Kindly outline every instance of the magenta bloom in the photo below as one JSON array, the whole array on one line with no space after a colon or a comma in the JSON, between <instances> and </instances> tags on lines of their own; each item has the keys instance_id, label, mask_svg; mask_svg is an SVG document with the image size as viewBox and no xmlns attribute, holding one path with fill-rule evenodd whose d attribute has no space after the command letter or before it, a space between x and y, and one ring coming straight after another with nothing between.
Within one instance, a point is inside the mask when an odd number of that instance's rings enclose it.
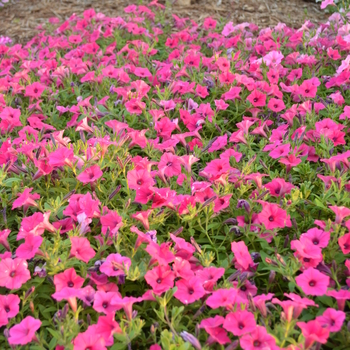
<instances>
[{"instance_id":1,"label":"magenta bloom","mask_svg":"<svg viewBox=\"0 0 350 350\"><path fill-rule=\"evenodd\" d=\"M28 269L28 263L23 259L17 258L13 259L9 258L6 258L0 261L0 286L5 287L9 289L18 289L26 282L31 278L30 273Z\"/></svg>"},{"instance_id":2,"label":"magenta bloom","mask_svg":"<svg viewBox=\"0 0 350 350\"><path fill-rule=\"evenodd\" d=\"M33 234L28 234L25 238L25 242L19 246L16 250L16 256L19 258L25 259L27 260L33 258L37 252L39 248L42 243L43 239L41 236L37 236Z\"/></svg>"},{"instance_id":3,"label":"magenta bloom","mask_svg":"<svg viewBox=\"0 0 350 350\"><path fill-rule=\"evenodd\" d=\"M40 199L40 195L36 193L32 194L30 192L34 189L32 188L26 188L23 192L18 194L18 198L14 201L12 206L12 210L22 206L24 206L25 210L30 206L32 206L37 207L38 205L35 201L35 200Z\"/></svg>"},{"instance_id":4,"label":"magenta bloom","mask_svg":"<svg viewBox=\"0 0 350 350\"><path fill-rule=\"evenodd\" d=\"M12 327L9 332L10 337L9 337L8 341L10 345L25 345L29 343L34 339L35 339L35 333L40 327L42 322L41 321L30 316L25 317L20 323Z\"/></svg>"},{"instance_id":5,"label":"magenta bloom","mask_svg":"<svg viewBox=\"0 0 350 350\"><path fill-rule=\"evenodd\" d=\"M254 331L250 332L251 333L246 334L240 338L240 346L241 346L243 350L264 350L269 349L273 350L275 347L276 342L274 338L269 334L267 332L265 328L261 326L257 326Z\"/></svg>"},{"instance_id":6,"label":"magenta bloom","mask_svg":"<svg viewBox=\"0 0 350 350\"><path fill-rule=\"evenodd\" d=\"M144 187L148 188L154 184L154 181L152 177L149 172L145 169L136 169L129 171L127 175L128 185L130 189L138 190L139 188Z\"/></svg>"},{"instance_id":7,"label":"magenta bloom","mask_svg":"<svg viewBox=\"0 0 350 350\"><path fill-rule=\"evenodd\" d=\"M295 187L295 186L288 182L287 182L282 178L275 178L270 182L264 185L264 187L268 189L270 193L271 196L278 197L282 197L286 194L291 192L291 189Z\"/></svg>"},{"instance_id":8,"label":"magenta bloom","mask_svg":"<svg viewBox=\"0 0 350 350\"><path fill-rule=\"evenodd\" d=\"M160 173L166 175L167 177L171 177L176 176L181 174L181 161L179 157L170 153L164 153L161 157L160 162L159 160L158 166Z\"/></svg>"},{"instance_id":9,"label":"magenta bloom","mask_svg":"<svg viewBox=\"0 0 350 350\"><path fill-rule=\"evenodd\" d=\"M97 164L94 165L86 169L81 173L77 176L77 179L84 184L91 183L92 183L98 180L103 174L103 173L100 168Z\"/></svg>"},{"instance_id":10,"label":"magenta bloom","mask_svg":"<svg viewBox=\"0 0 350 350\"><path fill-rule=\"evenodd\" d=\"M329 277L323 274L317 270L313 268L309 268L300 275L296 277L296 281L298 286L302 288L303 292L307 295L320 296L326 294L329 283Z\"/></svg>"},{"instance_id":11,"label":"magenta bloom","mask_svg":"<svg viewBox=\"0 0 350 350\"><path fill-rule=\"evenodd\" d=\"M152 256L153 259L157 260L160 265L167 265L173 261L175 257L173 253L170 251L168 243L163 243L159 245L158 244L153 242L154 241L150 241L145 249L145 251Z\"/></svg>"},{"instance_id":12,"label":"magenta bloom","mask_svg":"<svg viewBox=\"0 0 350 350\"><path fill-rule=\"evenodd\" d=\"M93 248L91 248L90 243L88 239L84 237L70 237L71 243L71 248L70 255L71 257L75 257L79 260L84 261L82 262L88 263L95 255L96 254Z\"/></svg>"},{"instance_id":13,"label":"magenta bloom","mask_svg":"<svg viewBox=\"0 0 350 350\"><path fill-rule=\"evenodd\" d=\"M329 336L329 329L322 327L318 320L311 320L313 321L305 322L298 322L297 325L302 331L302 333L305 338L305 349L306 349L310 348L313 343L316 342L323 344L326 344Z\"/></svg>"},{"instance_id":14,"label":"magenta bloom","mask_svg":"<svg viewBox=\"0 0 350 350\"><path fill-rule=\"evenodd\" d=\"M230 340L225 330L220 327L223 323L225 319L221 316L214 316L216 317L204 319L200 324L200 328L204 328L209 335L210 336L207 341L208 344L213 344L211 343L217 342L220 344L225 344L230 342Z\"/></svg>"},{"instance_id":15,"label":"magenta bloom","mask_svg":"<svg viewBox=\"0 0 350 350\"><path fill-rule=\"evenodd\" d=\"M100 335L88 329L86 332L78 334L78 335L74 340L73 342L74 346L74 350L108 350L105 346L105 339Z\"/></svg>"},{"instance_id":16,"label":"magenta bloom","mask_svg":"<svg viewBox=\"0 0 350 350\"><path fill-rule=\"evenodd\" d=\"M58 292L64 288L67 287L76 289L81 288L84 282L84 278L81 277L77 275L75 270L74 268L70 268L61 273L55 275L54 278L54 284L56 288L57 293Z\"/></svg>"},{"instance_id":17,"label":"magenta bloom","mask_svg":"<svg viewBox=\"0 0 350 350\"><path fill-rule=\"evenodd\" d=\"M247 100L255 107L264 107L266 103L266 95L261 92L258 90L253 90L251 94L247 97Z\"/></svg>"},{"instance_id":18,"label":"magenta bloom","mask_svg":"<svg viewBox=\"0 0 350 350\"><path fill-rule=\"evenodd\" d=\"M268 103L268 108L275 112L279 112L283 110L286 107L283 101L275 98L271 98Z\"/></svg>"},{"instance_id":19,"label":"magenta bloom","mask_svg":"<svg viewBox=\"0 0 350 350\"><path fill-rule=\"evenodd\" d=\"M329 329L330 332L336 332L340 331L344 322L346 315L343 311L339 311L332 308L327 308L323 315L321 316L316 317L316 320L320 323L322 327Z\"/></svg>"},{"instance_id":20,"label":"magenta bloom","mask_svg":"<svg viewBox=\"0 0 350 350\"><path fill-rule=\"evenodd\" d=\"M236 336L240 336L244 334L253 332L256 328L256 324L255 319L253 314L245 310L240 311L239 309L238 311L230 313L226 316L223 326L226 330L232 333Z\"/></svg>"},{"instance_id":21,"label":"magenta bloom","mask_svg":"<svg viewBox=\"0 0 350 350\"><path fill-rule=\"evenodd\" d=\"M7 239L9 235L11 232L11 230L7 229L0 231L0 244L4 246L7 251L10 251L10 247L8 242Z\"/></svg>"},{"instance_id":22,"label":"magenta bloom","mask_svg":"<svg viewBox=\"0 0 350 350\"><path fill-rule=\"evenodd\" d=\"M114 305L112 302L114 298L119 296L120 294L117 292L111 292L97 291L94 298L93 309L97 311L105 314L108 315L115 312L117 310L119 310L123 307L120 305Z\"/></svg>"},{"instance_id":23,"label":"magenta bloom","mask_svg":"<svg viewBox=\"0 0 350 350\"><path fill-rule=\"evenodd\" d=\"M154 292L157 294L161 294L169 289L173 287L174 283L175 276L168 265L164 266L159 265L154 268L146 273L145 275L145 279L148 284L152 287Z\"/></svg>"},{"instance_id":24,"label":"magenta bloom","mask_svg":"<svg viewBox=\"0 0 350 350\"><path fill-rule=\"evenodd\" d=\"M61 147L49 154L49 165L56 167L67 165L71 167L72 167L72 163L74 156L74 154L73 149L68 148L64 147Z\"/></svg>"},{"instance_id":25,"label":"magenta bloom","mask_svg":"<svg viewBox=\"0 0 350 350\"><path fill-rule=\"evenodd\" d=\"M286 211L282 209L276 204L260 201L258 202L262 204L263 210L258 214L258 218L261 223L267 228L265 229L271 230L275 228L291 227L290 215L287 215Z\"/></svg>"},{"instance_id":26,"label":"magenta bloom","mask_svg":"<svg viewBox=\"0 0 350 350\"><path fill-rule=\"evenodd\" d=\"M184 305L190 304L198 300L203 297L206 293L202 285L202 284L201 280L197 277L193 277L189 279L182 279L176 282L175 284L177 288L177 290L174 294L175 298L179 299Z\"/></svg>"},{"instance_id":27,"label":"magenta bloom","mask_svg":"<svg viewBox=\"0 0 350 350\"><path fill-rule=\"evenodd\" d=\"M0 309L0 327L7 325L9 321L8 318L6 311L4 309Z\"/></svg>"},{"instance_id":28,"label":"magenta bloom","mask_svg":"<svg viewBox=\"0 0 350 350\"><path fill-rule=\"evenodd\" d=\"M117 234L120 227L123 225L122 218L117 212L118 211L110 211L105 215L101 216L100 220L102 225L102 234L106 234L108 230L112 234Z\"/></svg>"},{"instance_id":29,"label":"magenta bloom","mask_svg":"<svg viewBox=\"0 0 350 350\"><path fill-rule=\"evenodd\" d=\"M244 271L249 270L249 268L254 266L254 264L247 247L244 242L245 241L242 241L238 242L232 242L231 245L231 249L234 254L234 259L235 267L240 270Z\"/></svg>"},{"instance_id":30,"label":"magenta bloom","mask_svg":"<svg viewBox=\"0 0 350 350\"><path fill-rule=\"evenodd\" d=\"M7 295L0 295L0 311L1 309L6 312L7 318L12 318L16 316L18 314L19 310L20 299L17 295L13 294L9 294Z\"/></svg>"},{"instance_id":31,"label":"magenta bloom","mask_svg":"<svg viewBox=\"0 0 350 350\"><path fill-rule=\"evenodd\" d=\"M38 82L34 82L26 87L25 94L25 96L28 96L32 98L37 99L41 96L43 92L46 88L45 86Z\"/></svg>"},{"instance_id":32,"label":"magenta bloom","mask_svg":"<svg viewBox=\"0 0 350 350\"><path fill-rule=\"evenodd\" d=\"M100 267L100 271L107 275L108 276L116 276L125 275L129 269L131 265L131 261L130 258L121 256L119 253L115 253L117 254L109 254L105 261Z\"/></svg>"},{"instance_id":33,"label":"magenta bloom","mask_svg":"<svg viewBox=\"0 0 350 350\"><path fill-rule=\"evenodd\" d=\"M214 309L221 307L225 307L234 305L236 301L237 295L237 289L230 288L232 289L218 289L214 291L210 297L206 300L206 304L210 307Z\"/></svg>"}]
</instances>

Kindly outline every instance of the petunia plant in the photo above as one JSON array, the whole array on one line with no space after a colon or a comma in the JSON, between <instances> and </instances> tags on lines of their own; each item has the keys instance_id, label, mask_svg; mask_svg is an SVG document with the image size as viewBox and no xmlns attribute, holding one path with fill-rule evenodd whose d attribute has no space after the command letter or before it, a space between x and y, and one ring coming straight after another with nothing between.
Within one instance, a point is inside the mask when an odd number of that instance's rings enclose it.
<instances>
[{"instance_id":1,"label":"petunia plant","mask_svg":"<svg viewBox=\"0 0 350 350\"><path fill-rule=\"evenodd\" d=\"M140 349L162 350L218 349L269 350L350 349L349 316L350 286L350 77L350 10L346 7L333 13L325 24L316 25L308 21L298 30L281 23L271 28L259 28L253 23L236 24L209 17L200 22L171 13L171 9L154 0L146 5L130 5L124 9L125 16L114 18L91 9L64 21L54 18L26 45L12 44L8 38L0 38L0 344L3 349L105 350ZM337 8L333 1L325 0L320 7Z\"/></svg>"}]
</instances>

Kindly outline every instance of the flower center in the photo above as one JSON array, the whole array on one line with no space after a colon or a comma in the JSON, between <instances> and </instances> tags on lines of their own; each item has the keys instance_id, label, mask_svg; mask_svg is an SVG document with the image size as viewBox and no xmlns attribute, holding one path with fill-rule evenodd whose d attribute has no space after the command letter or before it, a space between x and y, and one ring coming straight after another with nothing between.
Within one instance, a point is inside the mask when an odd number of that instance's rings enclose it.
<instances>
[{"instance_id":1,"label":"flower center","mask_svg":"<svg viewBox=\"0 0 350 350\"><path fill-rule=\"evenodd\" d=\"M274 219L273 216L270 216L268 220L271 222L275 220Z\"/></svg>"},{"instance_id":2,"label":"flower center","mask_svg":"<svg viewBox=\"0 0 350 350\"><path fill-rule=\"evenodd\" d=\"M156 282L159 284L161 283L161 279L159 277Z\"/></svg>"},{"instance_id":3,"label":"flower center","mask_svg":"<svg viewBox=\"0 0 350 350\"><path fill-rule=\"evenodd\" d=\"M71 281L70 281L67 283L68 287L72 288L74 285L75 284Z\"/></svg>"},{"instance_id":4,"label":"flower center","mask_svg":"<svg viewBox=\"0 0 350 350\"><path fill-rule=\"evenodd\" d=\"M138 185L142 185L143 182L140 178L137 182Z\"/></svg>"},{"instance_id":5,"label":"flower center","mask_svg":"<svg viewBox=\"0 0 350 350\"><path fill-rule=\"evenodd\" d=\"M314 287L316 284L317 283L313 280L312 280L309 282L309 286Z\"/></svg>"},{"instance_id":6,"label":"flower center","mask_svg":"<svg viewBox=\"0 0 350 350\"><path fill-rule=\"evenodd\" d=\"M7 306L6 305L5 310L7 313L10 312L10 308Z\"/></svg>"},{"instance_id":7,"label":"flower center","mask_svg":"<svg viewBox=\"0 0 350 350\"><path fill-rule=\"evenodd\" d=\"M15 271L13 271L10 273L10 277L13 277L11 278L15 277Z\"/></svg>"},{"instance_id":8,"label":"flower center","mask_svg":"<svg viewBox=\"0 0 350 350\"><path fill-rule=\"evenodd\" d=\"M255 347L259 347L261 343L260 341L256 340L253 342L253 346Z\"/></svg>"},{"instance_id":9,"label":"flower center","mask_svg":"<svg viewBox=\"0 0 350 350\"><path fill-rule=\"evenodd\" d=\"M245 326L241 323L239 323L238 328L242 330L244 327Z\"/></svg>"},{"instance_id":10,"label":"flower center","mask_svg":"<svg viewBox=\"0 0 350 350\"><path fill-rule=\"evenodd\" d=\"M314 240L313 243L314 245L318 245L319 243L319 241L318 240Z\"/></svg>"},{"instance_id":11,"label":"flower center","mask_svg":"<svg viewBox=\"0 0 350 350\"><path fill-rule=\"evenodd\" d=\"M102 305L102 306L105 310L108 306L108 303L106 302L105 301Z\"/></svg>"}]
</instances>

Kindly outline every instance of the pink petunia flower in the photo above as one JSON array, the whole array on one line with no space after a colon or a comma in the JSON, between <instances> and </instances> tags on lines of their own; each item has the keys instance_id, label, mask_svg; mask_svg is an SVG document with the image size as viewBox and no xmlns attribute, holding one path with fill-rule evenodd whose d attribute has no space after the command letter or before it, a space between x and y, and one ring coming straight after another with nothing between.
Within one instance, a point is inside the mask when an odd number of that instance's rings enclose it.
<instances>
[{"instance_id":1,"label":"pink petunia flower","mask_svg":"<svg viewBox=\"0 0 350 350\"><path fill-rule=\"evenodd\" d=\"M298 276L296 278L297 285L302 288L303 292L308 295L319 296L326 294L328 286L330 281L329 277L323 274L317 270L313 268L309 268Z\"/></svg>"},{"instance_id":2,"label":"pink petunia flower","mask_svg":"<svg viewBox=\"0 0 350 350\"><path fill-rule=\"evenodd\" d=\"M0 309L4 310L6 314L7 318L9 318L9 319L14 317L18 314L19 310L20 299L17 295L13 294L10 294L6 295L0 295Z\"/></svg>"},{"instance_id":3,"label":"pink petunia flower","mask_svg":"<svg viewBox=\"0 0 350 350\"><path fill-rule=\"evenodd\" d=\"M324 313L320 316L317 316L316 319L321 325L323 327L329 329L330 332L337 332L341 329L345 319L346 315L343 311L339 311L332 308L327 308Z\"/></svg>"},{"instance_id":4,"label":"pink petunia flower","mask_svg":"<svg viewBox=\"0 0 350 350\"><path fill-rule=\"evenodd\" d=\"M96 182L103 174L103 173L100 168L97 164L94 165L86 169L81 173L77 176L77 179L84 184Z\"/></svg>"},{"instance_id":5,"label":"pink petunia flower","mask_svg":"<svg viewBox=\"0 0 350 350\"><path fill-rule=\"evenodd\" d=\"M257 326L254 331L244 335L240 338L240 346L241 346L243 350L260 350L271 349L271 350L275 349L275 346L276 342L274 338L274 337L267 333L266 328L261 326Z\"/></svg>"},{"instance_id":6,"label":"pink petunia flower","mask_svg":"<svg viewBox=\"0 0 350 350\"><path fill-rule=\"evenodd\" d=\"M225 344L230 342L231 341L227 335L226 331L220 327L223 323L224 321L224 317L216 315L215 317L202 320L199 326L200 328L204 328L209 335L210 336L207 341L208 345L210 345L214 343L214 342L218 342L220 344Z\"/></svg>"},{"instance_id":7,"label":"pink petunia flower","mask_svg":"<svg viewBox=\"0 0 350 350\"><path fill-rule=\"evenodd\" d=\"M275 98L271 98L268 103L267 107L273 111L275 112L279 112L283 110L286 107L283 101Z\"/></svg>"},{"instance_id":8,"label":"pink petunia flower","mask_svg":"<svg viewBox=\"0 0 350 350\"><path fill-rule=\"evenodd\" d=\"M131 265L131 261L130 258L126 257L123 256L118 253L114 253L116 254L111 254L107 256L106 260L104 262L100 267L100 271L107 275L108 276L118 276L125 275L129 269Z\"/></svg>"},{"instance_id":9,"label":"pink petunia flower","mask_svg":"<svg viewBox=\"0 0 350 350\"><path fill-rule=\"evenodd\" d=\"M221 307L230 307L235 304L237 296L237 289L232 288L230 289L218 289L213 292L211 296L206 300L206 304L213 309L215 309Z\"/></svg>"},{"instance_id":10,"label":"pink petunia flower","mask_svg":"<svg viewBox=\"0 0 350 350\"><path fill-rule=\"evenodd\" d=\"M56 288L56 292L58 292L64 288L67 287L76 289L81 288L84 282L84 278L81 277L77 275L75 270L74 268L70 268L61 273L56 274L54 277L54 284Z\"/></svg>"},{"instance_id":11,"label":"pink petunia flower","mask_svg":"<svg viewBox=\"0 0 350 350\"><path fill-rule=\"evenodd\" d=\"M223 326L226 330L230 332L236 336L240 336L244 334L253 332L256 327L256 322L253 314L245 310L239 310L229 313L226 317Z\"/></svg>"},{"instance_id":12,"label":"pink petunia flower","mask_svg":"<svg viewBox=\"0 0 350 350\"><path fill-rule=\"evenodd\" d=\"M202 284L201 280L197 277L193 277L189 279L182 279L176 282L175 284L177 288L177 290L174 295L174 297L181 301L184 305L190 304L198 300L203 297L206 293L202 285Z\"/></svg>"},{"instance_id":13,"label":"pink petunia flower","mask_svg":"<svg viewBox=\"0 0 350 350\"><path fill-rule=\"evenodd\" d=\"M5 287L9 289L18 289L26 282L31 278L30 273L28 269L28 263L24 259L18 258L13 259L9 258L5 258L0 261L0 286Z\"/></svg>"},{"instance_id":14,"label":"pink petunia flower","mask_svg":"<svg viewBox=\"0 0 350 350\"><path fill-rule=\"evenodd\" d=\"M105 345L105 339L100 335L90 329L87 330L87 331L83 333L79 333L77 337L75 338L73 342L74 346L73 350L84 350L88 349L93 350L107 350L106 346Z\"/></svg>"},{"instance_id":15,"label":"pink petunia flower","mask_svg":"<svg viewBox=\"0 0 350 350\"><path fill-rule=\"evenodd\" d=\"M20 323L12 327L9 332L9 337L8 341L10 345L26 345L32 341L36 338L35 333L40 327L42 322L41 321L30 316L25 317Z\"/></svg>"},{"instance_id":16,"label":"pink petunia flower","mask_svg":"<svg viewBox=\"0 0 350 350\"><path fill-rule=\"evenodd\" d=\"M18 198L13 202L12 209L13 210L22 206L24 206L24 210L26 213L27 208L30 206L38 207L38 205L35 201L35 200L40 199L40 195L36 193L32 194L30 192L34 189L32 188L26 188L22 193L18 194Z\"/></svg>"},{"instance_id":17,"label":"pink petunia flower","mask_svg":"<svg viewBox=\"0 0 350 350\"><path fill-rule=\"evenodd\" d=\"M79 260L84 261L82 262L88 263L95 255L96 254L93 248L92 249L88 239L84 237L70 237L71 245L70 257L75 257Z\"/></svg>"},{"instance_id":18,"label":"pink petunia flower","mask_svg":"<svg viewBox=\"0 0 350 350\"><path fill-rule=\"evenodd\" d=\"M329 336L329 329L322 327L318 320L311 320L313 321L305 322L297 322L297 326L302 329L302 333L305 338L305 349L306 349L310 348L313 343L316 342L323 344L326 344Z\"/></svg>"},{"instance_id":19,"label":"pink petunia flower","mask_svg":"<svg viewBox=\"0 0 350 350\"><path fill-rule=\"evenodd\" d=\"M148 271L145 275L145 279L148 284L153 288L154 293L159 294L161 294L169 289L173 287L174 283L175 276L168 265L164 266L158 266L154 267L153 269Z\"/></svg>"},{"instance_id":20,"label":"pink petunia flower","mask_svg":"<svg viewBox=\"0 0 350 350\"><path fill-rule=\"evenodd\" d=\"M25 242L20 245L16 250L16 255L19 259L20 258L28 260L33 258L36 254L38 252L39 248L43 241L43 238L30 233L30 234L26 235L25 240Z\"/></svg>"},{"instance_id":21,"label":"pink petunia flower","mask_svg":"<svg viewBox=\"0 0 350 350\"><path fill-rule=\"evenodd\" d=\"M258 214L258 218L261 223L267 228L265 229L271 230L277 228L291 227L290 215L287 215L286 211L282 209L276 204L260 201L258 202L263 206L263 210Z\"/></svg>"},{"instance_id":22,"label":"pink petunia flower","mask_svg":"<svg viewBox=\"0 0 350 350\"><path fill-rule=\"evenodd\" d=\"M239 242L232 242L231 245L231 249L234 254L234 259L235 267L240 270L245 271L250 270L248 269L254 266L254 265L253 261L250 255L247 247L243 240Z\"/></svg>"}]
</instances>

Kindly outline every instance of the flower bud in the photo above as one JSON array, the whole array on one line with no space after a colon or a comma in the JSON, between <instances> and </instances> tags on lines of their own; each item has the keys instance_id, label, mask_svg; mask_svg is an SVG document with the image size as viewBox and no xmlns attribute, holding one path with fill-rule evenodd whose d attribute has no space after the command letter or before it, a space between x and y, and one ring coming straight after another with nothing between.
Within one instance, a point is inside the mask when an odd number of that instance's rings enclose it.
<instances>
[{"instance_id":1,"label":"flower bud","mask_svg":"<svg viewBox=\"0 0 350 350\"><path fill-rule=\"evenodd\" d=\"M33 315L35 311L35 310L33 301L31 300L29 304L31 312L32 312Z\"/></svg>"},{"instance_id":2,"label":"flower bud","mask_svg":"<svg viewBox=\"0 0 350 350\"><path fill-rule=\"evenodd\" d=\"M275 279L276 273L274 270L271 270L269 276L268 283L271 284L273 283Z\"/></svg>"},{"instance_id":3,"label":"flower bud","mask_svg":"<svg viewBox=\"0 0 350 350\"><path fill-rule=\"evenodd\" d=\"M230 228L229 233L233 233L238 237L242 235L242 234L238 226L234 226Z\"/></svg>"},{"instance_id":4,"label":"flower bud","mask_svg":"<svg viewBox=\"0 0 350 350\"><path fill-rule=\"evenodd\" d=\"M173 232L171 233L175 236L177 236L182 233L183 229L182 225L181 227L176 230Z\"/></svg>"},{"instance_id":5,"label":"flower bud","mask_svg":"<svg viewBox=\"0 0 350 350\"><path fill-rule=\"evenodd\" d=\"M284 266L286 266L286 264L284 260L281 255L277 253L276 256L278 261Z\"/></svg>"},{"instance_id":6,"label":"flower bud","mask_svg":"<svg viewBox=\"0 0 350 350\"><path fill-rule=\"evenodd\" d=\"M185 331L184 331L180 333L180 335L183 339L185 342L189 342L195 349L200 350L201 350L201 345L198 339L193 335Z\"/></svg>"},{"instance_id":7,"label":"flower bud","mask_svg":"<svg viewBox=\"0 0 350 350\"><path fill-rule=\"evenodd\" d=\"M238 224L237 219L233 218L230 218L226 220L225 219L224 224L232 225L236 225Z\"/></svg>"},{"instance_id":8,"label":"flower bud","mask_svg":"<svg viewBox=\"0 0 350 350\"><path fill-rule=\"evenodd\" d=\"M243 209L248 213L250 213L251 209L250 205L247 201L243 199L239 199L237 205L237 209Z\"/></svg>"},{"instance_id":9,"label":"flower bud","mask_svg":"<svg viewBox=\"0 0 350 350\"><path fill-rule=\"evenodd\" d=\"M275 262L277 261L273 261L273 260L269 258L265 258L266 265L267 264L277 266L279 265Z\"/></svg>"},{"instance_id":10,"label":"flower bud","mask_svg":"<svg viewBox=\"0 0 350 350\"><path fill-rule=\"evenodd\" d=\"M27 291L26 290L25 297L24 296L25 300L35 291L35 287L34 286L30 287Z\"/></svg>"},{"instance_id":11,"label":"flower bud","mask_svg":"<svg viewBox=\"0 0 350 350\"><path fill-rule=\"evenodd\" d=\"M190 240L192 245L196 248L196 251L200 254L202 254L202 251L200 247L192 236L191 236Z\"/></svg>"},{"instance_id":12,"label":"flower bud","mask_svg":"<svg viewBox=\"0 0 350 350\"><path fill-rule=\"evenodd\" d=\"M261 257L260 253L256 252L252 252L251 255L251 256L253 260L254 261L260 258Z\"/></svg>"},{"instance_id":13,"label":"flower bud","mask_svg":"<svg viewBox=\"0 0 350 350\"><path fill-rule=\"evenodd\" d=\"M121 185L118 185L114 191L109 195L108 199L109 201L112 200L113 197L120 191L121 187Z\"/></svg>"}]
</instances>

